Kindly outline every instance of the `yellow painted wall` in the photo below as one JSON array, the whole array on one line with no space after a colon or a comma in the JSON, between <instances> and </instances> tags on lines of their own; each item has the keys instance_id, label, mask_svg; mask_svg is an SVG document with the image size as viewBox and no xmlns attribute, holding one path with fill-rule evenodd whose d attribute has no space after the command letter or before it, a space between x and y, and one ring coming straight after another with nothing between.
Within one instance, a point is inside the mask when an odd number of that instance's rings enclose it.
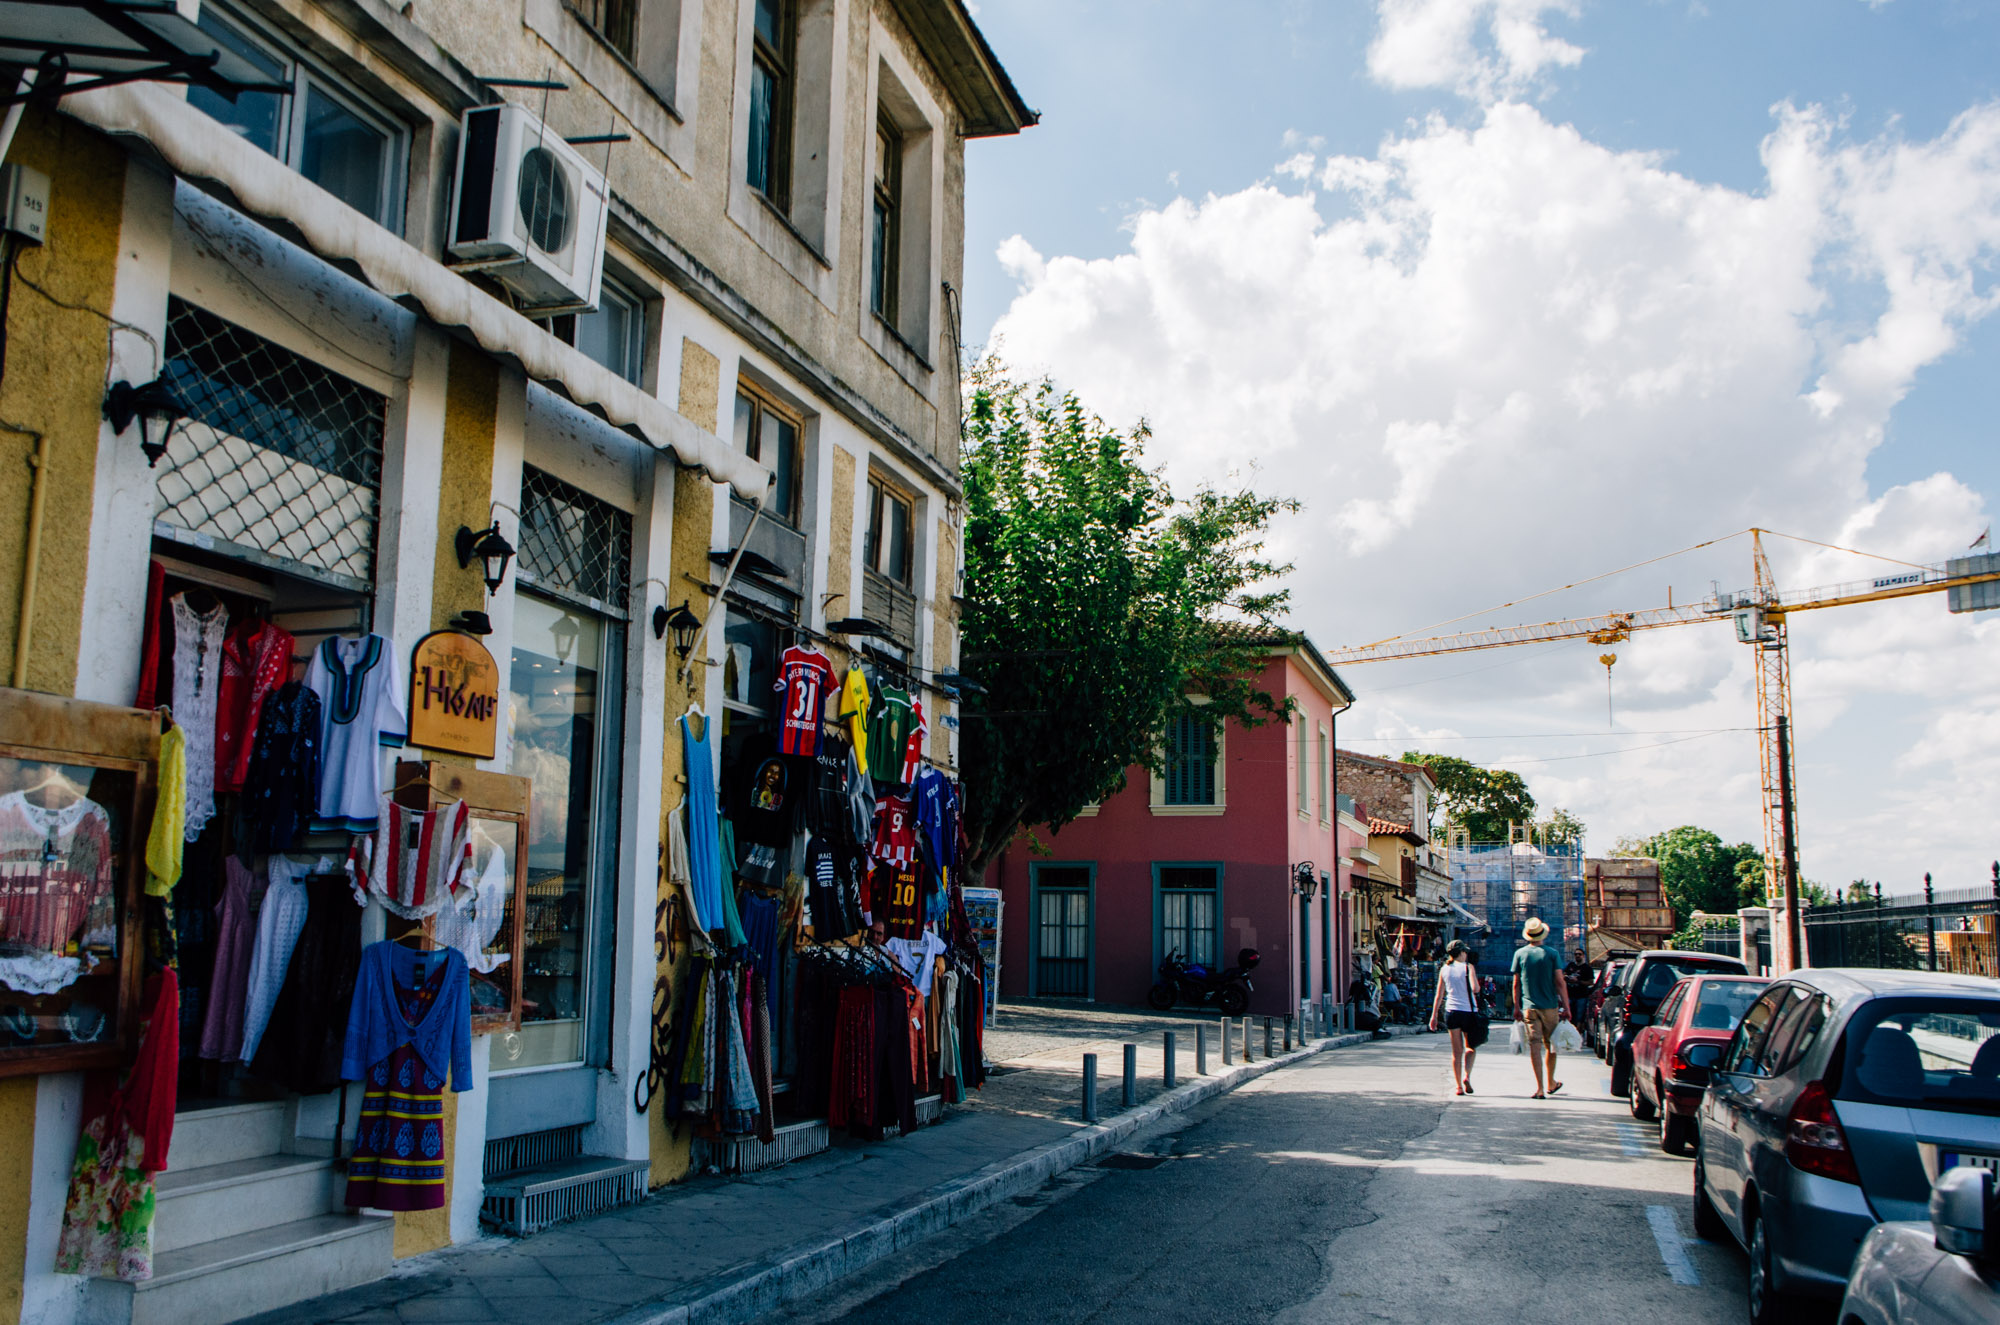
<instances>
[{"instance_id":1,"label":"yellow painted wall","mask_svg":"<svg viewBox=\"0 0 2000 1325\"><path fill-rule=\"evenodd\" d=\"M7 159L42 171L52 178L46 244L22 247L7 305L4 375L0 375L0 665L0 682L11 676L17 638L36 432L47 436L49 454L37 589L26 688L66 695L74 693L101 407L106 388L109 322L123 203L125 156L110 140L75 121L31 107L24 115Z\"/></svg>"},{"instance_id":2,"label":"yellow painted wall","mask_svg":"<svg viewBox=\"0 0 2000 1325\"><path fill-rule=\"evenodd\" d=\"M0 1148L0 1320L18 1320L21 1307L24 1279L29 1200L32 1176L37 1086L35 1077L16 1077L0 1081L0 1136L7 1140Z\"/></svg>"},{"instance_id":3,"label":"yellow painted wall","mask_svg":"<svg viewBox=\"0 0 2000 1325\"><path fill-rule=\"evenodd\" d=\"M862 616L858 597L851 602L848 596L853 594L852 556L854 543L854 503L856 488L856 459L852 453L837 447L833 450L831 509L827 534L828 560L826 577L827 613L830 618Z\"/></svg>"}]
</instances>

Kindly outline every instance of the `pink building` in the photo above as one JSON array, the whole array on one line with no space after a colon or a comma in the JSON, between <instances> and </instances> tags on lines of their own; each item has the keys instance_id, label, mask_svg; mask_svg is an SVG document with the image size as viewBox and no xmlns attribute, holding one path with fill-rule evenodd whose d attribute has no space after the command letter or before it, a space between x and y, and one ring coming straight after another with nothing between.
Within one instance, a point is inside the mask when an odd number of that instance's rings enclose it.
<instances>
[{"instance_id":1,"label":"pink building","mask_svg":"<svg viewBox=\"0 0 2000 1325\"><path fill-rule=\"evenodd\" d=\"M1366 837L1340 824L1334 758L1336 717L1355 702L1353 694L1304 635L1279 631L1254 642L1270 648L1260 686L1297 706L1289 721L1274 719L1250 729L1231 722L1214 734L1195 721L1178 722L1167 734L1168 768L1162 776L1132 767L1123 789L1057 833L1036 832L1045 853L1016 844L1001 855L988 876L1004 895L1001 991L1005 997L1069 997L1116 1004L1141 1004L1165 953L1174 949L1214 968L1233 963L1240 947L1256 947L1263 958L1254 977L1252 1013L1280 1015L1297 1010L1299 999L1346 992L1353 950L1345 859L1366 848ZM1295 884L1304 865L1310 896Z\"/></svg>"}]
</instances>

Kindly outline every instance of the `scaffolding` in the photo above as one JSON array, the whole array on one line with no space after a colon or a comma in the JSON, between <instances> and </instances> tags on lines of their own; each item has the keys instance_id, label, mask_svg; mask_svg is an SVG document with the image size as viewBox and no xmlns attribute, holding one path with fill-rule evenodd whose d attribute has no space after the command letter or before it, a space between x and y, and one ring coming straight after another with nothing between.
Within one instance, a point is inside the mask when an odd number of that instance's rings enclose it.
<instances>
[{"instance_id":1,"label":"scaffolding","mask_svg":"<svg viewBox=\"0 0 2000 1325\"><path fill-rule=\"evenodd\" d=\"M1560 950L1566 953L1584 945L1585 931L1583 854L1580 845L1531 841L1472 843L1461 837L1453 840L1449 854L1452 901L1483 923L1489 932L1474 943L1506 956L1518 942L1521 929L1531 917L1539 917L1562 941Z\"/></svg>"}]
</instances>

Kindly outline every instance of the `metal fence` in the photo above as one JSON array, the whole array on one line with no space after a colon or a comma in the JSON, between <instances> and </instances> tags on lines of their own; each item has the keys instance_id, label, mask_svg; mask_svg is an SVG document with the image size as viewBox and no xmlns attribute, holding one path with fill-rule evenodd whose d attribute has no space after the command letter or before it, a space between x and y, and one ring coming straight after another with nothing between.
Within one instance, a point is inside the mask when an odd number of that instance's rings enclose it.
<instances>
[{"instance_id":1,"label":"metal fence","mask_svg":"<svg viewBox=\"0 0 2000 1325\"><path fill-rule=\"evenodd\" d=\"M1937 889L1926 874L1922 893L1885 895L1877 883L1863 896L1840 896L1831 905L1803 908L1801 916L1811 966L1848 966L1881 969L1927 970L2000 977L2000 952L1996 952L1996 931L2000 929L2000 862L1995 863L1988 886Z\"/></svg>"}]
</instances>

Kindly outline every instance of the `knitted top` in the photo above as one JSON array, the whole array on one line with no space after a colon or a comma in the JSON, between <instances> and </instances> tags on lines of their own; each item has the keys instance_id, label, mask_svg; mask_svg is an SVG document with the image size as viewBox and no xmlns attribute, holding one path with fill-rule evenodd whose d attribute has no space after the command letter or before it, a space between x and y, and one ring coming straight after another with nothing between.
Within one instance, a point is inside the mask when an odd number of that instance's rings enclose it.
<instances>
[{"instance_id":1,"label":"knitted top","mask_svg":"<svg viewBox=\"0 0 2000 1325\"><path fill-rule=\"evenodd\" d=\"M422 953L385 939L371 945L362 953L342 1056L341 1075L348 1080L363 1080L369 1067L387 1057L398 1047L407 1043L415 1050L431 1074L441 1079L449 1073L454 1092L472 1088L469 975L464 956L452 948ZM397 995L397 985L408 989L429 978L441 981L440 991L424 1015L414 1024L404 1018Z\"/></svg>"}]
</instances>

